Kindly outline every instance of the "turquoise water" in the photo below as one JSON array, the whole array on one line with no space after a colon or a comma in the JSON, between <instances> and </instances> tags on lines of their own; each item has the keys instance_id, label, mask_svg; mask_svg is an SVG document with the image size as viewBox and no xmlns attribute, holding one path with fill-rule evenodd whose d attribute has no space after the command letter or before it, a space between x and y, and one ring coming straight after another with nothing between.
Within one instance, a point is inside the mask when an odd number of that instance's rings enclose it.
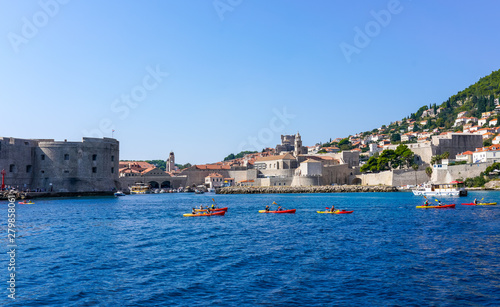
<instances>
[{"instance_id":1,"label":"turquoise water","mask_svg":"<svg viewBox=\"0 0 500 307\"><path fill-rule=\"evenodd\" d=\"M458 203L456 209L415 209L424 201L410 193L370 193L262 195L166 194L129 196L116 198L38 199L35 205L17 205L18 217L16 302L12 304L5 285L0 296L0 305L29 306L197 306L211 305L232 306L333 306L337 305L364 306L410 305L417 306L498 306L500 299L499 221L500 208L495 206L461 206L461 202L470 202L476 197L500 202L500 192L470 192L468 197L443 199L447 203ZM230 207L224 217L182 217L194 206L210 203L212 196L221 207ZM296 214L260 214L256 212L274 201L287 208L297 208ZM352 215L328 215L315 213L334 203L336 208L354 210ZM3 211L1 243L7 251L6 202L0 204ZM1 254L2 280L8 280L6 252Z\"/></svg>"}]
</instances>

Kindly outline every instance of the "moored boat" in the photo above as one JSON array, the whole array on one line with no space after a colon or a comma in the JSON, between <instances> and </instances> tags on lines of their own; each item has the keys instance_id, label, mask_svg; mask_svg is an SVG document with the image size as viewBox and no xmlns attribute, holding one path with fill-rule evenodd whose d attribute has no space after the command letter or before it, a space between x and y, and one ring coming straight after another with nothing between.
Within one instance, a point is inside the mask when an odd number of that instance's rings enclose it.
<instances>
[{"instance_id":1,"label":"moored boat","mask_svg":"<svg viewBox=\"0 0 500 307\"><path fill-rule=\"evenodd\" d=\"M295 213L296 211L296 209L291 209L287 210L273 211L259 210L259 213Z\"/></svg>"},{"instance_id":2,"label":"moored boat","mask_svg":"<svg viewBox=\"0 0 500 307\"><path fill-rule=\"evenodd\" d=\"M121 196L125 196L125 192L124 194L122 191L118 191L114 193L114 196L118 197Z\"/></svg>"},{"instance_id":3,"label":"moored boat","mask_svg":"<svg viewBox=\"0 0 500 307\"><path fill-rule=\"evenodd\" d=\"M149 186L143 183L136 183L134 186L130 187L130 193L133 194L150 194L151 192Z\"/></svg>"},{"instance_id":4,"label":"moored boat","mask_svg":"<svg viewBox=\"0 0 500 307\"><path fill-rule=\"evenodd\" d=\"M467 196L467 191L464 186L463 182L459 181L453 181L446 184L424 184L423 186L416 189L412 190L413 194L419 196Z\"/></svg>"}]
</instances>

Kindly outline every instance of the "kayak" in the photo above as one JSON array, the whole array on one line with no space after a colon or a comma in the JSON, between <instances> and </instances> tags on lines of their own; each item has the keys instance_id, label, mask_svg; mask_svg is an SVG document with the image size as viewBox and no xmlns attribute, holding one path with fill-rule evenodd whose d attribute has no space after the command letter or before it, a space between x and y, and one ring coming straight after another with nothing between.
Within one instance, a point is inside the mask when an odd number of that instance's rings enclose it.
<instances>
[{"instance_id":1,"label":"kayak","mask_svg":"<svg viewBox=\"0 0 500 307\"><path fill-rule=\"evenodd\" d=\"M493 203L480 203L476 204L472 203L462 203L462 205L473 205L471 206L480 205L485 205L483 206L492 205L497 205L497 203L495 202Z\"/></svg>"},{"instance_id":2,"label":"kayak","mask_svg":"<svg viewBox=\"0 0 500 307\"><path fill-rule=\"evenodd\" d=\"M183 216L191 217L206 216L214 216L218 215L220 216L224 216L226 212L224 211L218 211L220 212L209 213L205 213L193 214L191 213L183 214Z\"/></svg>"},{"instance_id":3,"label":"kayak","mask_svg":"<svg viewBox=\"0 0 500 307\"><path fill-rule=\"evenodd\" d=\"M353 209L352 211L342 210L337 210L333 212L329 211L317 211L317 213L330 214L348 214L353 213Z\"/></svg>"},{"instance_id":4,"label":"kayak","mask_svg":"<svg viewBox=\"0 0 500 307\"><path fill-rule=\"evenodd\" d=\"M219 211L227 211L228 209L228 207L226 207L222 208L210 209L212 212L216 211L214 212ZM205 209L195 209L196 212L206 212L209 210Z\"/></svg>"},{"instance_id":5,"label":"kayak","mask_svg":"<svg viewBox=\"0 0 500 307\"><path fill-rule=\"evenodd\" d=\"M17 204L36 204L34 202L30 202L22 201Z\"/></svg>"},{"instance_id":6,"label":"kayak","mask_svg":"<svg viewBox=\"0 0 500 307\"><path fill-rule=\"evenodd\" d=\"M289 210L273 211L259 210L259 213L295 213L296 211L296 209L289 209Z\"/></svg>"},{"instance_id":7,"label":"kayak","mask_svg":"<svg viewBox=\"0 0 500 307\"><path fill-rule=\"evenodd\" d=\"M445 208L455 208L455 204L450 204L448 205L444 205L428 206L416 206L416 208L425 208L423 209L432 208L436 208L440 209Z\"/></svg>"}]
</instances>

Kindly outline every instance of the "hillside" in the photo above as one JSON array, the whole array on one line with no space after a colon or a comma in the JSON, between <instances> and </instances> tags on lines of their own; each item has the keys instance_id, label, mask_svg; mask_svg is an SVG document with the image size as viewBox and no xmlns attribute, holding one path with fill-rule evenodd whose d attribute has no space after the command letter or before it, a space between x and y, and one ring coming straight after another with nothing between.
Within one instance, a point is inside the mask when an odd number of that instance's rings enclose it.
<instances>
[{"instance_id":1,"label":"hillside","mask_svg":"<svg viewBox=\"0 0 500 307\"><path fill-rule=\"evenodd\" d=\"M499 117L500 111L499 103L500 91L500 69L482 78L472 85L452 96L440 104L424 105L415 112L402 119L369 131L363 132L342 140L343 144L341 150L359 148L366 152L366 144L386 141L393 144L402 143L410 143L428 139L433 135L449 131L461 131L470 132L463 127L476 126L475 130L489 126L500 126L500 120L496 123L491 121ZM324 143L323 147L334 146L340 147L338 141ZM478 121L481 125L478 128ZM481 120L485 116L487 117Z\"/></svg>"}]
</instances>

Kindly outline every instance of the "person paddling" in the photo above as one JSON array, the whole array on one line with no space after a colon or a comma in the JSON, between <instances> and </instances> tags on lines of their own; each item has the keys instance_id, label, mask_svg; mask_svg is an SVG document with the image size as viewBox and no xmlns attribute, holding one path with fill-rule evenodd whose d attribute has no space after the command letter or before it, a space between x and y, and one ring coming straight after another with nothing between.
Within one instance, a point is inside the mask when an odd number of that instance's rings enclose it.
<instances>
[{"instance_id":1,"label":"person paddling","mask_svg":"<svg viewBox=\"0 0 500 307\"><path fill-rule=\"evenodd\" d=\"M282 211L282 209L280 205L277 210L278 211Z\"/></svg>"},{"instance_id":2,"label":"person paddling","mask_svg":"<svg viewBox=\"0 0 500 307\"><path fill-rule=\"evenodd\" d=\"M265 210L267 212L271 211L270 210L270 209L269 205L266 205Z\"/></svg>"},{"instance_id":3,"label":"person paddling","mask_svg":"<svg viewBox=\"0 0 500 307\"><path fill-rule=\"evenodd\" d=\"M426 199L424 203L424 206L429 206L429 201Z\"/></svg>"},{"instance_id":4,"label":"person paddling","mask_svg":"<svg viewBox=\"0 0 500 307\"><path fill-rule=\"evenodd\" d=\"M192 214L196 214L195 208L192 208Z\"/></svg>"},{"instance_id":5,"label":"person paddling","mask_svg":"<svg viewBox=\"0 0 500 307\"><path fill-rule=\"evenodd\" d=\"M474 204L477 205L478 203L477 198L474 199Z\"/></svg>"},{"instance_id":6,"label":"person paddling","mask_svg":"<svg viewBox=\"0 0 500 307\"><path fill-rule=\"evenodd\" d=\"M211 209L215 209L215 204L212 204Z\"/></svg>"},{"instance_id":7,"label":"person paddling","mask_svg":"<svg viewBox=\"0 0 500 307\"><path fill-rule=\"evenodd\" d=\"M335 208L333 204L330 209L330 212L333 212L331 213L335 212Z\"/></svg>"}]
</instances>

